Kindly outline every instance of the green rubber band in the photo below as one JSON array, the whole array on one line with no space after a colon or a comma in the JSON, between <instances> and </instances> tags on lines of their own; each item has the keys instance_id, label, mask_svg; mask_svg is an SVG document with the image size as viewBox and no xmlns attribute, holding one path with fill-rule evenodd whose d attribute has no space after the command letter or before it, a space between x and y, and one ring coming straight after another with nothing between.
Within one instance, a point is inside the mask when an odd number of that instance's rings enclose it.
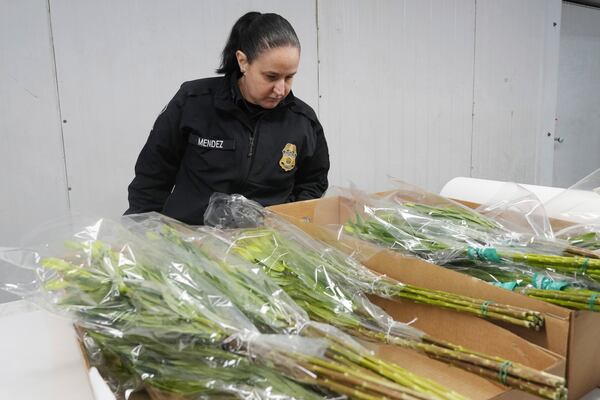
<instances>
[{"instance_id":1,"label":"green rubber band","mask_svg":"<svg viewBox=\"0 0 600 400\"><path fill-rule=\"evenodd\" d=\"M570 286L569 282L563 281L554 281L550 283L547 288L549 290L562 290Z\"/></svg>"},{"instance_id":2,"label":"green rubber band","mask_svg":"<svg viewBox=\"0 0 600 400\"><path fill-rule=\"evenodd\" d=\"M514 281L509 281L511 282L493 282L492 284L495 286L512 291L514 291L517 286L518 288L518 282Z\"/></svg>"},{"instance_id":3,"label":"green rubber band","mask_svg":"<svg viewBox=\"0 0 600 400\"><path fill-rule=\"evenodd\" d=\"M506 361L501 364L499 372L499 379L501 383L506 385L507 381L508 369L512 364L512 362L508 361Z\"/></svg>"},{"instance_id":4,"label":"green rubber band","mask_svg":"<svg viewBox=\"0 0 600 400\"><path fill-rule=\"evenodd\" d=\"M550 290L561 290L569 286L569 283L565 281L554 281L551 277L544 276L539 273L534 273L531 283L533 287L537 289Z\"/></svg>"},{"instance_id":5,"label":"green rubber band","mask_svg":"<svg viewBox=\"0 0 600 400\"><path fill-rule=\"evenodd\" d=\"M545 288L549 282L550 281L548 277L535 273L533 279L533 286L536 288L541 289L545 289Z\"/></svg>"},{"instance_id":6,"label":"green rubber band","mask_svg":"<svg viewBox=\"0 0 600 400\"><path fill-rule=\"evenodd\" d=\"M546 289L547 285L552 281L546 276L540 275L540 274L536 272L533 277L532 282L533 287L539 289Z\"/></svg>"},{"instance_id":7,"label":"green rubber band","mask_svg":"<svg viewBox=\"0 0 600 400\"><path fill-rule=\"evenodd\" d=\"M589 263L589 258L587 257L585 257L580 267L579 272L583 274L585 274L587 270Z\"/></svg>"},{"instance_id":8,"label":"green rubber band","mask_svg":"<svg viewBox=\"0 0 600 400\"><path fill-rule=\"evenodd\" d=\"M588 301L589 310L594 311L594 307L596 302L596 300L600 294L600 293L593 293L590 297Z\"/></svg>"},{"instance_id":9,"label":"green rubber band","mask_svg":"<svg viewBox=\"0 0 600 400\"><path fill-rule=\"evenodd\" d=\"M501 262L501 258L497 253L496 249L492 247L467 247L467 256L471 259L479 259L484 261L488 261L492 262L497 263Z\"/></svg>"},{"instance_id":10,"label":"green rubber band","mask_svg":"<svg viewBox=\"0 0 600 400\"><path fill-rule=\"evenodd\" d=\"M482 316L486 317L488 313L488 307L491 303L492 305L492 301L484 301L481 305L480 309Z\"/></svg>"},{"instance_id":11,"label":"green rubber band","mask_svg":"<svg viewBox=\"0 0 600 400\"><path fill-rule=\"evenodd\" d=\"M472 247L468 247L467 250L467 254L468 258L473 259L475 259L477 255L476 253L476 249Z\"/></svg>"},{"instance_id":12,"label":"green rubber band","mask_svg":"<svg viewBox=\"0 0 600 400\"><path fill-rule=\"evenodd\" d=\"M501 261L501 260L497 252L496 248L490 247L486 247L481 250L481 255L483 259L491 262L498 263Z\"/></svg>"}]
</instances>

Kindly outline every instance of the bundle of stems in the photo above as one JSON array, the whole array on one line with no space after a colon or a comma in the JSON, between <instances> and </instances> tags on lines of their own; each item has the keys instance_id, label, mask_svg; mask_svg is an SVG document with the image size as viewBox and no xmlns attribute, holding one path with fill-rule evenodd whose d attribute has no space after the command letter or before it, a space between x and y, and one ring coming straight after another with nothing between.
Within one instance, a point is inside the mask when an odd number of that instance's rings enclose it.
<instances>
[{"instance_id":1,"label":"bundle of stems","mask_svg":"<svg viewBox=\"0 0 600 400\"><path fill-rule=\"evenodd\" d=\"M144 382L145 388L154 399L168 399L229 398L246 398L247 393L255 393L258 398L270 398L269 391L273 390L274 398L278 395L298 399L306 398L313 400L322 399L322 395L298 384L277 372L254 363L248 358L217 347L196 344L186 347L185 351L178 350L172 342L151 340L141 336L116 338L98 330L82 329L79 334L91 364L97 367L104 378L109 380L113 389L120 382L125 382L114 392L123 393L132 386L141 388L141 384L133 385L126 383L134 379Z\"/></svg>"},{"instance_id":2,"label":"bundle of stems","mask_svg":"<svg viewBox=\"0 0 600 400\"><path fill-rule=\"evenodd\" d=\"M514 375L510 370L514 364L507 360L497 363L500 359L477 353L461 347L435 339L423 333L419 336L411 332L369 301L365 296L364 268L339 268L340 263L331 260L349 259L343 254L313 239L297 228L259 205L238 195L213 195L205 217L205 222L216 224L221 227L256 226L260 228L230 230L231 251L262 267L312 318L328 322L352 335L376 341L389 342L420 351L456 365L482 375L489 376L489 370L496 371L502 383L508 383L541 396L552 398L563 398L566 394L565 379L519 364ZM512 380L502 379L508 374Z\"/></svg>"},{"instance_id":3,"label":"bundle of stems","mask_svg":"<svg viewBox=\"0 0 600 400\"><path fill-rule=\"evenodd\" d=\"M564 290L549 290L537 289L529 287L518 288L519 292L533 298L558 305L566 308L579 310L600 311L600 292L583 289L572 289L568 288Z\"/></svg>"},{"instance_id":4,"label":"bundle of stems","mask_svg":"<svg viewBox=\"0 0 600 400\"><path fill-rule=\"evenodd\" d=\"M516 242L520 240L525 243L532 244L528 235L509 231L500 223L475 211L461 205L449 205L444 207L421 204L408 201L403 201L403 206L421 215L426 215L434 219L439 219L458 224L480 233L495 242ZM556 253L556 255L579 256L598 259L600 255L592 251L600 249L600 236L593 226L583 226L579 225L567 228L557 234L554 243L537 237L534 242L536 246L546 253Z\"/></svg>"},{"instance_id":5,"label":"bundle of stems","mask_svg":"<svg viewBox=\"0 0 600 400\"><path fill-rule=\"evenodd\" d=\"M518 326L520 326L538 331L543 327L544 321L543 315L539 312L532 310L506 304L454 294L448 292L422 288L407 284L402 284L386 277L382 277L373 293L382 297L406 299L417 303L426 304L440 308L450 309L456 311L470 314L487 319L495 320Z\"/></svg>"},{"instance_id":6,"label":"bundle of stems","mask_svg":"<svg viewBox=\"0 0 600 400\"><path fill-rule=\"evenodd\" d=\"M435 383L411 373L401 367L378 358L365 351L345 335L331 327L312 323L304 311L274 282L266 275L243 259L228 253L230 244L218 232L200 228L193 230L178 222L158 215L150 215L138 222L134 229L152 238L155 244L161 239L168 244L162 247L171 251L178 251L173 246L188 253L190 262L198 263L203 266L194 270L193 278L196 282L206 280L222 291L262 332L290 334L297 334L307 337L327 340L330 344L326 352L327 359L352 367L355 373L341 369L331 376L341 378L338 374L344 374L354 380L362 377L370 383L381 385L387 391L393 389L406 395L420 398L425 397L452 399L460 399L462 396ZM321 367L326 365L321 362L319 368L315 370L309 365L303 366L309 371L327 373ZM325 386L340 393L343 388ZM354 396L359 394L342 391L341 393ZM355 326L359 326L356 321L350 321Z\"/></svg>"},{"instance_id":7,"label":"bundle of stems","mask_svg":"<svg viewBox=\"0 0 600 400\"><path fill-rule=\"evenodd\" d=\"M165 246L163 241L142 242L129 233L111 243L98 240L70 243L71 252L61 258L43 258L41 263L47 272L44 287L55 299L61 308L75 313L78 323L126 369L136 372L140 380L157 392L196 398L203 393L226 395L245 398L248 391L262 393L259 398L318 398L318 390L346 395L358 399L437 399L462 400L462 396L393 364L383 361L341 335L331 333L321 326L312 326L306 320L301 331L307 337L262 335L250 319L257 320L269 302L262 301L263 309L247 311L259 303L253 302L246 306L245 312L235 307L241 300L269 293L252 286L255 282L243 279L237 281L236 291L224 293L210 283L233 275L220 274L209 258ZM263 327L278 332L283 322L292 320L281 311L261 320ZM218 351L223 350L242 357L232 357ZM220 285L227 288L231 282L223 281ZM238 294L242 282L247 289ZM216 267L226 267L225 263L216 263ZM302 340L296 347L289 344ZM253 272L247 269L246 278Z\"/></svg>"},{"instance_id":8,"label":"bundle of stems","mask_svg":"<svg viewBox=\"0 0 600 400\"><path fill-rule=\"evenodd\" d=\"M268 228L234 231L232 250L248 260L258 265L282 287L294 301L307 311L310 317L336 326L350 334L370 340L391 343L418 351L488 378L495 373L499 377L509 376L511 379L499 379L504 384L547 398L557 399L566 397L565 379L529 367L498 358L474 352L465 348L441 341L424 334L418 337L396 329L398 325L392 318L376 307L363 295L361 285L355 285L347 276L353 274L348 270L341 269L330 260L338 256L332 249L319 253L299 244L299 241L291 240ZM379 315L379 319L375 319L372 315Z\"/></svg>"},{"instance_id":9,"label":"bundle of stems","mask_svg":"<svg viewBox=\"0 0 600 400\"><path fill-rule=\"evenodd\" d=\"M600 283L600 259L594 259L586 257L576 256L565 256L549 254L525 253L501 249L497 251L499 257L514 263L522 264L537 268L550 270L569 275L574 275L578 274L586 277L596 282Z\"/></svg>"},{"instance_id":10,"label":"bundle of stems","mask_svg":"<svg viewBox=\"0 0 600 400\"><path fill-rule=\"evenodd\" d=\"M561 281L556 275L550 274L546 275L526 274L517 269L512 269L492 264L480 264L476 266L462 262L455 265L448 265L448 267L460 272L488 282L500 287L523 294L536 299L555 304L570 309L579 310L600 311L598 307L598 299L600 292L569 285L568 282ZM550 283L549 285L539 284L539 281ZM550 287L557 287L555 290Z\"/></svg>"},{"instance_id":11,"label":"bundle of stems","mask_svg":"<svg viewBox=\"0 0 600 400\"><path fill-rule=\"evenodd\" d=\"M380 289L370 293L382 296L389 292L389 297L406 298L416 302L428 304L443 308L446 308L508 323L538 330L543 326L543 316L538 312L514 306L468 297L446 292L433 290L396 282L386 277L380 277ZM380 242L395 243L394 237L379 226L372 222L366 222L357 215L357 223L350 221L344 226L347 232L365 237L365 235ZM437 250L449 249L442 244L430 240Z\"/></svg>"},{"instance_id":12,"label":"bundle of stems","mask_svg":"<svg viewBox=\"0 0 600 400\"><path fill-rule=\"evenodd\" d=\"M589 232L574 236L569 238L569 242L573 245L579 247L592 250L600 250L600 234L597 232Z\"/></svg>"},{"instance_id":13,"label":"bundle of stems","mask_svg":"<svg viewBox=\"0 0 600 400\"><path fill-rule=\"evenodd\" d=\"M41 260L46 278L43 283L44 290L54 298L59 309L69 311L75 315L76 321L97 344L102 351L102 358L110 364L101 368L113 372L118 367L118 377L140 382L149 387L177 395L199 396L204 394L237 396L237 390L261 392L269 399L268 393L295 398L321 398L318 394L291 381L274 370L250 363L247 359L218 350L225 340L239 329L253 329L234 308L208 302L220 296L216 291L197 288L195 294L186 298L172 286L169 276L173 271L163 270L150 262L134 261L128 244L122 247L127 250L116 251L100 240L89 243L68 242L70 252L62 258L47 257ZM121 398L132 387L114 387ZM135 374L137 378L125 377L127 373ZM266 374L270 379L259 379Z\"/></svg>"},{"instance_id":14,"label":"bundle of stems","mask_svg":"<svg viewBox=\"0 0 600 400\"><path fill-rule=\"evenodd\" d=\"M402 204L406 207L413 210L417 213L423 215L427 215L433 218L440 218L457 223L464 226L487 233L494 231L500 234L504 229L503 225L494 220L484 216L474 211L462 206L448 206L444 207L428 205L409 201L403 201Z\"/></svg>"},{"instance_id":15,"label":"bundle of stems","mask_svg":"<svg viewBox=\"0 0 600 400\"><path fill-rule=\"evenodd\" d=\"M344 225L344 231L365 240L396 250L405 251L431 262L441 263L455 259L462 254L461 250L464 246L464 242L461 243L462 237L457 240L451 235L455 232L441 232L439 236L427 231L432 228L428 224L426 229L421 229L408 223L404 217L399 217L394 209L371 209L368 214L361 215L358 211L355 215L355 220L350 219ZM444 229L442 225L438 230Z\"/></svg>"},{"instance_id":16,"label":"bundle of stems","mask_svg":"<svg viewBox=\"0 0 600 400\"><path fill-rule=\"evenodd\" d=\"M597 223L593 223L589 224L577 224L568 226L557 232L555 237L566 242L577 249L585 251L587 255L596 258L600 258L600 253L596 251L600 249L600 225Z\"/></svg>"},{"instance_id":17,"label":"bundle of stems","mask_svg":"<svg viewBox=\"0 0 600 400\"><path fill-rule=\"evenodd\" d=\"M508 249L498 255L502 258L513 262L540 268L549 268L558 272L583 274L596 281L600 278L600 261L598 255L592 252L579 249L594 248L594 243L598 238L595 232L587 232L568 238L568 242L564 243L552 242L538 238L534 240L528 239L519 233L507 231L501 224L474 211L461 206L438 207L406 201L401 204L419 215L425 215L435 220L443 221L451 225L455 224L468 227L469 231L463 230L458 238L470 244L474 242L490 246L501 244ZM510 246L515 241L506 238L517 238L523 236L521 246ZM511 252L510 247L516 248ZM533 251L527 251L531 247Z\"/></svg>"},{"instance_id":18,"label":"bundle of stems","mask_svg":"<svg viewBox=\"0 0 600 400\"><path fill-rule=\"evenodd\" d=\"M345 231L362 239L393 249L401 249L417 256L493 283L515 284L511 287L527 285L531 286L520 292L558 305L557 296L563 300L561 305L574 309L595 310L593 303L595 296L593 290L587 290L578 295L577 291L587 288L594 289L600 277L600 260L586 257L549 254L540 253L545 249L556 253L556 247L544 241L539 241L519 246L505 246L492 247L489 243L502 243L502 236L494 238L492 231L486 236L479 235L478 231L452 226L456 213L452 212L447 220L439 207L429 215L438 219L437 223L422 223L418 226L413 218L411 225L407 221L406 210L402 213L389 209L370 210L366 217L356 213L355 221L348 221L344 227ZM553 281L558 281L559 290L550 287L539 286L534 278L538 273L551 275ZM535 289L549 290L548 295L542 296ZM482 223L477 226L482 229L490 224ZM526 252L529 246L533 247L536 252ZM428 206L422 205L420 211L428 210ZM592 295L592 306L587 302ZM466 216L474 213L466 211ZM564 294L555 293L561 290Z\"/></svg>"}]
</instances>

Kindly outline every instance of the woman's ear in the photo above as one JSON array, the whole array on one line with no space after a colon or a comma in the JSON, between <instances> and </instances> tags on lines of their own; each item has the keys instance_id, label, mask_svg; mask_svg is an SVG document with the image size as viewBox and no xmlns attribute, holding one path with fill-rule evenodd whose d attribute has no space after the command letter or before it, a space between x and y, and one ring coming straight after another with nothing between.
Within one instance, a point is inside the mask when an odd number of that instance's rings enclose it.
<instances>
[{"instance_id":1,"label":"woman's ear","mask_svg":"<svg viewBox=\"0 0 600 400\"><path fill-rule=\"evenodd\" d=\"M246 70L247 70L248 62L247 56L241 50L237 50L235 54L240 70L242 74L245 74Z\"/></svg>"}]
</instances>

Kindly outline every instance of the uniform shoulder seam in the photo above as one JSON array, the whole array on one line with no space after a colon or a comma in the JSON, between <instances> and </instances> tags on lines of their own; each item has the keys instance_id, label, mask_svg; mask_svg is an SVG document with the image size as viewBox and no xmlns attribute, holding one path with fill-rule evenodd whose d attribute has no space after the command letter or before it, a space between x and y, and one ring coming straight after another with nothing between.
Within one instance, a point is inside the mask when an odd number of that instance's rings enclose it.
<instances>
[{"instance_id":1,"label":"uniform shoulder seam","mask_svg":"<svg viewBox=\"0 0 600 400\"><path fill-rule=\"evenodd\" d=\"M294 97L294 103L291 108L294 111L303 115L314 122L318 122L318 118L313 108L303 101L296 97L295 99Z\"/></svg>"},{"instance_id":2,"label":"uniform shoulder seam","mask_svg":"<svg viewBox=\"0 0 600 400\"><path fill-rule=\"evenodd\" d=\"M181 90L185 92L188 95L199 95L208 94L215 91L216 88L222 83L223 77L213 77L209 78L205 78L189 81L184 82L181 86Z\"/></svg>"}]
</instances>

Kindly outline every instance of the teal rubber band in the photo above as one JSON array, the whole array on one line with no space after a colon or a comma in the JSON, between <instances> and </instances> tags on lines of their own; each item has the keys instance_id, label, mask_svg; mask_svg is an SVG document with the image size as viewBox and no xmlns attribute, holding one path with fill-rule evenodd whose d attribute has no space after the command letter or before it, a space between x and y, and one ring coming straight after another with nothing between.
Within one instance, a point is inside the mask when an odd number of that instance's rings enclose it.
<instances>
[{"instance_id":1,"label":"teal rubber band","mask_svg":"<svg viewBox=\"0 0 600 400\"><path fill-rule=\"evenodd\" d=\"M467 254L468 258L472 259L476 258L476 249L472 247L468 247L467 250Z\"/></svg>"},{"instance_id":2,"label":"teal rubber band","mask_svg":"<svg viewBox=\"0 0 600 400\"><path fill-rule=\"evenodd\" d=\"M552 283L552 280L549 278L545 276L544 276L541 281L540 284L541 289L547 290Z\"/></svg>"},{"instance_id":3,"label":"teal rubber band","mask_svg":"<svg viewBox=\"0 0 600 400\"><path fill-rule=\"evenodd\" d=\"M569 287L570 284L568 282L564 281L555 281L551 283L550 284L547 288L549 290L562 290L565 288Z\"/></svg>"},{"instance_id":4,"label":"teal rubber band","mask_svg":"<svg viewBox=\"0 0 600 400\"><path fill-rule=\"evenodd\" d=\"M501 261L500 257L498 256L496 248L490 247L486 247L481 250L482 255L481 253L483 259L489 261L493 262L498 263Z\"/></svg>"},{"instance_id":5,"label":"teal rubber band","mask_svg":"<svg viewBox=\"0 0 600 400\"><path fill-rule=\"evenodd\" d=\"M488 261L492 262L499 263L501 260L497 253L496 249L492 247L471 247L471 246L467 248L467 256L471 259L479 259L484 261Z\"/></svg>"},{"instance_id":6,"label":"teal rubber band","mask_svg":"<svg viewBox=\"0 0 600 400\"><path fill-rule=\"evenodd\" d=\"M554 283L552 279L546 276L540 275L539 273L535 273L532 279L532 284L534 288L539 289L548 290L552 289L553 283Z\"/></svg>"},{"instance_id":7,"label":"teal rubber band","mask_svg":"<svg viewBox=\"0 0 600 400\"><path fill-rule=\"evenodd\" d=\"M596 300L600 294L600 293L595 293L591 295L588 301L589 310L592 311L594 311L594 307L596 302Z\"/></svg>"},{"instance_id":8,"label":"teal rubber band","mask_svg":"<svg viewBox=\"0 0 600 400\"><path fill-rule=\"evenodd\" d=\"M514 281L510 281L512 282L493 282L492 284L495 286L512 291L514 291L517 286L518 286L518 282Z\"/></svg>"},{"instance_id":9,"label":"teal rubber band","mask_svg":"<svg viewBox=\"0 0 600 400\"><path fill-rule=\"evenodd\" d=\"M589 258L587 257L585 257L580 267L579 273L585 274L587 270L589 263Z\"/></svg>"},{"instance_id":10,"label":"teal rubber band","mask_svg":"<svg viewBox=\"0 0 600 400\"><path fill-rule=\"evenodd\" d=\"M501 383L506 385L507 381L508 369L512 364L512 362L508 361L506 361L501 364L499 372L499 379Z\"/></svg>"},{"instance_id":11,"label":"teal rubber band","mask_svg":"<svg viewBox=\"0 0 600 400\"><path fill-rule=\"evenodd\" d=\"M488 306L493 303L490 301L484 301L481 305L480 309L482 316L486 317L488 314Z\"/></svg>"}]
</instances>

